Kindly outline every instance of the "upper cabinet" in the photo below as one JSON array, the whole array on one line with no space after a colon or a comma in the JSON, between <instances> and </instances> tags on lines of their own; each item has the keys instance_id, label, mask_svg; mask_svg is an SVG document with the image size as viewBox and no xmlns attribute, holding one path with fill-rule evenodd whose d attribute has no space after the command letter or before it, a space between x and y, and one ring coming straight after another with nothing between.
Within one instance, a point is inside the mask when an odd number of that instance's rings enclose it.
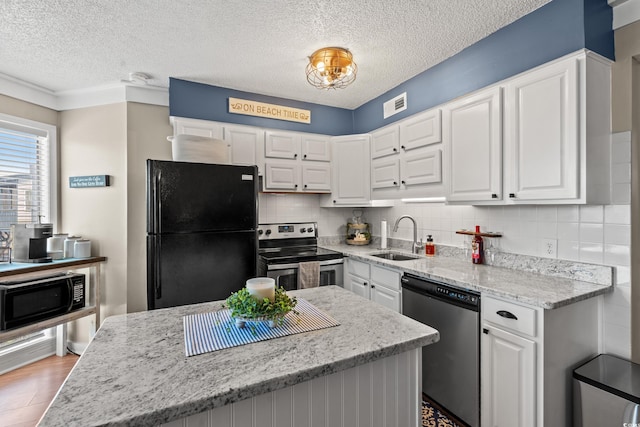
<instances>
[{"instance_id":1,"label":"upper cabinet","mask_svg":"<svg viewBox=\"0 0 640 427\"><path fill-rule=\"evenodd\" d=\"M487 89L447 104L443 110L447 201L453 203L478 204L607 204L610 199L610 62L591 52L582 51L541 66Z\"/></svg>"},{"instance_id":2,"label":"upper cabinet","mask_svg":"<svg viewBox=\"0 0 640 427\"><path fill-rule=\"evenodd\" d=\"M204 120L176 117L170 118L174 128L174 136L181 134L200 136L225 140L230 145L230 156L231 164L238 165L258 165L259 173L262 174L262 165L258 163L256 147L264 141L264 130L255 127L226 124Z\"/></svg>"},{"instance_id":3,"label":"upper cabinet","mask_svg":"<svg viewBox=\"0 0 640 427\"><path fill-rule=\"evenodd\" d=\"M372 199L392 199L443 196L442 172L441 115L439 108L418 114L402 121L377 130L371 133L371 179Z\"/></svg>"},{"instance_id":4,"label":"upper cabinet","mask_svg":"<svg viewBox=\"0 0 640 427\"><path fill-rule=\"evenodd\" d=\"M333 168L330 205L338 206L361 205L366 205L370 203L370 135L350 135L331 138L332 146L332 164Z\"/></svg>"},{"instance_id":5,"label":"upper cabinet","mask_svg":"<svg viewBox=\"0 0 640 427\"><path fill-rule=\"evenodd\" d=\"M445 165L448 201L481 201L502 199L502 110L501 87L495 87L463 98L444 106L444 134Z\"/></svg>"},{"instance_id":6,"label":"upper cabinet","mask_svg":"<svg viewBox=\"0 0 640 427\"><path fill-rule=\"evenodd\" d=\"M506 86L505 136L507 143L505 147L506 160L504 171L509 183L506 189L507 196L514 200L565 199L575 199L579 197L579 150L580 146L579 83L579 59L576 58L550 65L512 80Z\"/></svg>"},{"instance_id":7,"label":"upper cabinet","mask_svg":"<svg viewBox=\"0 0 640 427\"><path fill-rule=\"evenodd\" d=\"M264 191L285 192L302 192L329 193L331 189L330 138L324 135L308 134L297 132L267 130L265 134L264 143L264 163L265 167L264 186Z\"/></svg>"}]
</instances>

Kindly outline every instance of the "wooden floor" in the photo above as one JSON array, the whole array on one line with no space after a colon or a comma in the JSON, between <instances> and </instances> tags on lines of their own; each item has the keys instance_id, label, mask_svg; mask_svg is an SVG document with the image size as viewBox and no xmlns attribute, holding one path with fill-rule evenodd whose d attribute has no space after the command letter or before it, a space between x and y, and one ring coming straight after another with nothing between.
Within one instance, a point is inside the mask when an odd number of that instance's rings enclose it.
<instances>
[{"instance_id":1,"label":"wooden floor","mask_svg":"<svg viewBox=\"0 0 640 427\"><path fill-rule=\"evenodd\" d=\"M70 354L63 357L52 356L0 376L0 427L31 427L35 426L78 359L78 356Z\"/></svg>"}]
</instances>

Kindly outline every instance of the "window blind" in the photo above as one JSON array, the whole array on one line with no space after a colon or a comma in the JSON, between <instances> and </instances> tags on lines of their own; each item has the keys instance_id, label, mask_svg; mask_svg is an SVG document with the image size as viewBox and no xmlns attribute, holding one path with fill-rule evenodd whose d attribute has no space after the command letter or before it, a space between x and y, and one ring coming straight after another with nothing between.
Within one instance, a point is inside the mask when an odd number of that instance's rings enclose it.
<instances>
[{"instance_id":1,"label":"window blind","mask_svg":"<svg viewBox=\"0 0 640 427\"><path fill-rule=\"evenodd\" d=\"M43 136L40 130L26 128L22 130L0 121L0 247L8 235L12 223L29 223L38 222L40 216L49 219L49 194L50 190L49 147L47 135Z\"/></svg>"}]
</instances>

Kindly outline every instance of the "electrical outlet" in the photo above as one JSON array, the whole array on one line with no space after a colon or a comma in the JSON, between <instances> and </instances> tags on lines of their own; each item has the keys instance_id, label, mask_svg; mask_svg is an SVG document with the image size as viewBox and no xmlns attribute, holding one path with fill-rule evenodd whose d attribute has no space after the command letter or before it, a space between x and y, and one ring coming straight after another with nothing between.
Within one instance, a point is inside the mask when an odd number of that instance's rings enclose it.
<instances>
[{"instance_id":1,"label":"electrical outlet","mask_svg":"<svg viewBox=\"0 0 640 427\"><path fill-rule=\"evenodd\" d=\"M540 239L539 249L539 253L544 257L557 258L557 239Z\"/></svg>"}]
</instances>

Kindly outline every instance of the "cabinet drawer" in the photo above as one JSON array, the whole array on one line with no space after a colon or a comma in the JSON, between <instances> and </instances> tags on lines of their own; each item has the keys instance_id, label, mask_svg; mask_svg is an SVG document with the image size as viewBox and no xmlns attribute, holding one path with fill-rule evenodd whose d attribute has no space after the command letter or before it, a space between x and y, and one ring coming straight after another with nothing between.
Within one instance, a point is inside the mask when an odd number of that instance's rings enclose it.
<instances>
[{"instance_id":1,"label":"cabinet drawer","mask_svg":"<svg viewBox=\"0 0 640 427\"><path fill-rule=\"evenodd\" d=\"M347 265L348 263L348 273L358 276L367 280L369 280L369 264L351 259L349 259Z\"/></svg>"},{"instance_id":2,"label":"cabinet drawer","mask_svg":"<svg viewBox=\"0 0 640 427\"><path fill-rule=\"evenodd\" d=\"M400 282L401 276L400 272L383 268L373 265L371 267L371 282L385 287L393 290L400 291Z\"/></svg>"},{"instance_id":3,"label":"cabinet drawer","mask_svg":"<svg viewBox=\"0 0 640 427\"><path fill-rule=\"evenodd\" d=\"M537 312L535 308L527 307L510 302L484 297L482 300L482 316L484 320L511 330L517 332L533 337L537 335L536 326L536 316Z\"/></svg>"}]
</instances>

